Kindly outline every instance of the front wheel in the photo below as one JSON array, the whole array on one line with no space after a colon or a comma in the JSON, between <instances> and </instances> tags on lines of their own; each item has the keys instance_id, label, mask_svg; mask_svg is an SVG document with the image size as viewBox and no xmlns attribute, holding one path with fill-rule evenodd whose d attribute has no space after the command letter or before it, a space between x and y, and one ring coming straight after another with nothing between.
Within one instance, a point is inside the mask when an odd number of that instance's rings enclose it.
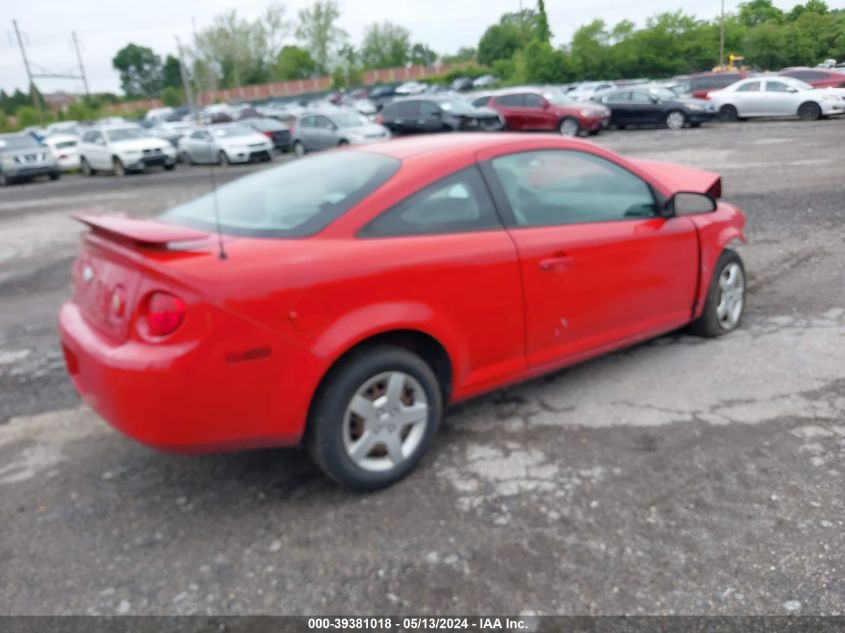
<instances>
[{"instance_id":1,"label":"front wheel","mask_svg":"<svg viewBox=\"0 0 845 633\"><path fill-rule=\"evenodd\" d=\"M229 158L225 151L221 150L218 155L218 164L224 167L228 167L231 163Z\"/></svg>"},{"instance_id":2,"label":"front wheel","mask_svg":"<svg viewBox=\"0 0 845 633\"><path fill-rule=\"evenodd\" d=\"M58 181L61 175L60 172L56 171L57 172L51 172L49 175L49 179L52 181Z\"/></svg>"},{"instance_id":3,"label":"front wheel","mask_svg":"<svg viewBox=\"0 0 845 633\"><path fill-rule=\"evenodd\" d=\"M169 171L171 171L175 169L176 165L175 161L174 163L167 164L166 162L164 165L164 170Z\"/></svg>"},{"instance_id":4,"label":"front wheel","mask_svg":"<svg viewBox=\"0 0 845 633\"><path fill-rule=\"evenodd\" d=\"M689 326L690 332L699 336L714 337L722 335L734 330L739 326L744 313L746 294L746 277L743 263L739 255L734 250L725 250L718 260L711 280L705 305L700 317Z\"/></svg>"},{"instance_id":5,"label":"front wheel","mask_svg":"<svg viewBox=\"0 0 845 633\"><path fill-rule=\"evenodd\" d=\"M737 109L731 105L723 105L719 110L719 117L721 121L728 122L735 122L739 119Z\"/></svg>"},{"instance_id":6,"label":"front wheel","mask_svg":"<svg viewBox=\"0 0 845 633\"><path fill-rule=\"evenodd\" d=\"M387 487L409 474L427 451L433 440L442 413L442 399L440 387L432 370L420 357L404 349L391 346L379 346L365 349L346 359L334 369L316 397L309 419L306 442L313 459L327 475L345 487L365 491Z\"/></svg>"},{"instance_id":7,"label":"front wheel","mask_svg":"<svg viewBox=\"0 0 845 633\"><path fill-rule=\"evenodd\" d=\"M124 165L119 158L115 157L113 160L113 171L114 175L118 177L122 177L126 175L126 170Z\"/></svg>"},{"instance_id":8,"label":"front wheel","mask_svg":"<svg viewBox=\"0 0 845 633\"><path fill-rule=\"evenodd\" d=\"M684 113L678 110L667 113L665 121L666 125L670 130L679 130L684 128L686 124L686 117Z\"/></svg>"},{"instance_id":9,"label":"front wheel","mask_svg":"<svg viewBox=\"0 0 845 633\"><path fill-rule=\"evenodd\" d=\"M802 121L815 121L822 117L822 111L818 104L813 102L809 102L801 105L798 111L798 115Z\"/></svg>"},{"instance_id":10,"label":"front wheel","mask_svg":"<svg viewBox=\"0 0 845 633\"><path fill-rule=\"evenodd\" d=\"M293 145L293 151L296 157L303 157L306 152L305 146L300 141L296 141Z\"/></svg>"},{"instance_id":11,"label":"front wheel","mask_svg":"<svg viewBox=\"0 0 845 633\"><path fill-rule=\"evenodd\" d=\"M577 120L572 117L566 117L559 123L558 130L562 136L573 137L577 136L580 131L580 126Z\"/></svg>"},{"instance_id":12,"label":"front wheel","mask_svg":"<svg viewBox=\"0 0 845 633\"><path fill-rule=\"evenodd\" d=\"M90 165L88 161L83 157L80 161L80 168L82 173L86 176L94 176L96 172Z\"/></svg>"}]
</instances>

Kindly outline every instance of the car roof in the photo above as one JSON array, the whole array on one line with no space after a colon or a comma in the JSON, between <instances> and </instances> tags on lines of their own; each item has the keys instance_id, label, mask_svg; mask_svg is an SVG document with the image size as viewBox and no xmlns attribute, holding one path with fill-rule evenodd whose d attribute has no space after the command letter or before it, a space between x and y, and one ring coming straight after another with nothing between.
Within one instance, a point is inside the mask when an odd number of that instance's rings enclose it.
<instances>
[{"instance_id":1,"label":"car roof","mask_svg":"<svg viewBox=\"0 0 845 633\"><path fill-rule=\"evenodd\" d=\"M590 143L583 140L523 133L461 133L459 134L445 134L410 136L397 138L385 143L378 143L367 145L364 151L382 154L401 160L423 158L429 158L431 154L443 152L454 158L471 158L478 152L486 149L525 145L526 141L531 141L539 147L549 145L593 147Z\"/></svg>"}]
</instances>

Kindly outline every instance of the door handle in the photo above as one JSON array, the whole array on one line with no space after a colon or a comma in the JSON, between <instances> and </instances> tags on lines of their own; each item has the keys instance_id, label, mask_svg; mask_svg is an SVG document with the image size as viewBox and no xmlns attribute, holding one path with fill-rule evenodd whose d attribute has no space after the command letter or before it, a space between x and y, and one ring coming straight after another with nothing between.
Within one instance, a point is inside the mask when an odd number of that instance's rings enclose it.
<instances>
[{"instance_id":1,"label":"door handle","mask_svg":"<svg viewBox=\"0 0 845 633\"><path fill-rule=\"evenodd\" d=\"M557 272L561 272L566 270L571 266L573 259L565 253L560 253L551 257L540 260L538 264L539 268L544 271Z\"/></svg>"}]
</instances>

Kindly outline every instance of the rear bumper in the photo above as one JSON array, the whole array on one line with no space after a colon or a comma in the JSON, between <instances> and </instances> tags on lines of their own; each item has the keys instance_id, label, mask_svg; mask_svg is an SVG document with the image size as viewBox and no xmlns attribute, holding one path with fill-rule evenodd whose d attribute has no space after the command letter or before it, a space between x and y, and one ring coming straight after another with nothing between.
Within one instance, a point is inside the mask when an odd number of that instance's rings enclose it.
<instances>
[{"instance_id":1,"label":"rear bumper","mask_svg":"<svg viewBox=\"0 0 845 633\"><path fill-rule=\"evenodd\" d=\"M294 422L281 411L276 369L270 360L228 364L215 346L194 342L175 345L151 344L131 339L117 344L88 323L75 303L69 301L61 309L59 317L60 338L69 375L80 396L114 428L140 442L168 452L200 453L270 446L290 446L298 443L304 426L304 416L294 416Z\"/></svg>"}]
</instances>

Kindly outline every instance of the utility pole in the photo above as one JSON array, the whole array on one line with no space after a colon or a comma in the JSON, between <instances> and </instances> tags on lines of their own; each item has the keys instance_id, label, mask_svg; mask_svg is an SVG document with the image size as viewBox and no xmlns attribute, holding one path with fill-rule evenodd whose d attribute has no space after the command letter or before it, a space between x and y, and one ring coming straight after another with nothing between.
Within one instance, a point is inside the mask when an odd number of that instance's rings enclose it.
<instances>
[{"instance_id":1,"label":"utility pole","mask_svg":"<svg viewBox=\"0 0 845 633\"><path fill-rule=\"evenodd\" d=\"M176 37L177 46L179 55L180 71L181 76L186 99L187 105L191 113L192 118L196 118L192 87L190 81L184 57L184 53L179 38Z\"/></svg>"},{"instance_id":2,"label":"utility pole","mask_svg":"<svg viewBox=\"0 0 845 633\"><path fill-rule=\"evenodd\" d=\"M13 19L13 24L15 32L19 45L27 76L28 78L31 97L38 113L39 121L43 123L43 115L42 108L34 82L28 59L26 55L24 44L18 26L17 21Z\"/></svg>"},{"instance_id":3,"label":"utility pole","mask_svg":"<svg viewBox=\"0 0 845 633\"><path fill-rule=\"evenodd\" d=\"M725 5L724 0L721 0L721 10L720 33L720 59L719 64L720 70L724 70L724 57L725 35Z\"/></svg>"},{"instance_id":4,"label":"utility pole","mask_svg":"<svg viewBox=\"0 0 845 633\"><path fill-rule=\"evenodd\" d=\"M83 82L86 96L90 96L90 92L80 52L76 31L72 31L72 37L74 46L76 53L81 78Z\"/></svg>"}]
</instances>

